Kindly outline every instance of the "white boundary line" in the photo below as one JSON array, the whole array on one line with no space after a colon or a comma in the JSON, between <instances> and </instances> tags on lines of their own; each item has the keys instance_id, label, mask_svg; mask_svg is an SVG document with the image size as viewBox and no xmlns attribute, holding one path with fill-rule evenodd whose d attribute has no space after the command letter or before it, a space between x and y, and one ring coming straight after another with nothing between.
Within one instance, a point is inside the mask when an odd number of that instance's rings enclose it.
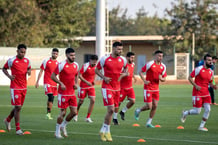
<instances>
[{"instance_id":1,"label":"white boundary line","mask_svg":"<svg viewBox=\"0 0 218 145\"><path fill-rule=\"evenodd\" d=\"M147 140L150 140L163 141L179 142L195 143L208 144L218 144L218 142L208 142L204 141L188 140L183 140L173 139L169 139L153 138L149 138L143 137L143 138ZM121 138L133 139L137 139L142 138L142 137L130 136L124 136L112 135L112 137ZM75 132L68 132L68 134L75 134L86 135L90 135L97 136L99 135L95 133L91 133ZM26 130L38 132L55 133L55 131L45 130L28 129L27 129L23 129Z\"/></svg>"}]
</instances>

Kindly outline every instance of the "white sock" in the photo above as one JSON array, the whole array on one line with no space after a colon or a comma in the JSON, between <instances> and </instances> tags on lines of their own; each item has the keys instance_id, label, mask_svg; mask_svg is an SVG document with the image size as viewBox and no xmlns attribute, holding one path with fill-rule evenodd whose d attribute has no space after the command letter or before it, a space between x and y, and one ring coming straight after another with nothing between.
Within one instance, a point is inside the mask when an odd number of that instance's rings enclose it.
<instances>
[{"instance_id":1,"label":"white sock","mask_svg":"<svg viewBox=\"0 0 218 145\"><path fill-rule=\"evenodd\" d=\"M107 128L105 132L108 133L110 132L110 125L107 125Z\"/></svg>"},{"instance_id":2,"label":"white sock","mask_svg":"<svg viewBox=\"0 0 218 145\"><path fill-rule=\"evenodd\" d=\"M57 123L56 126L56 133L55 131L56 136L60 136L60 126L62 125Z\"/></svg>"},{"instance_id":3,"label":"white sock","mask_svg":"<svg viewBox=\"0 0 218 145\"><path fill-rule=\"evenodd\" d=\"M152 118L150 118L148 119L146 124L151 124L152 120Z\"/></svg>"},{"instance_id":4,"label":"white sock","mask_svg":"<svg viewBox=\"0 0 218 145\"><path fill-rule=\"evenodd\" d=\"M108 125L104 123L103 123L102 127L100 131L101 132L105 133L106 131L107 129L108 131Z\"/></svg>"},{"instance_id":5,"label":"white sock","mask_svg":"<svg viewBox=\"0 0 218 145\"><path fill-rule=\"evenodd\" d=\"M206 121L204 121L202 120L200 124L200 126L202 129L205 125Z\"/></svg>"},{"instance_id":6,"label":"white sock","mask_svg":"<svg viewBox=\"0 0 218 145\"><path fill-rule=\"evenodd\" d=\"M66 127L66 126L68 123L68 121L64 120L61 125L62 127Z\"/></svg>"},{"instance_id":7,"label":"white sock","mask_svg":"<svg viewBox=\"0 0 218 145\"><path fill-rule=\"evenodd\" d=\"M141 111L141 109L139 108L135 110L137 111L135 112L140 113Z\"/></svg>"},{"instance_id":8,"label":"white sock","mask_svg":"<svg viewBox=\"0 0 218 145\"><path fill-rule=\"evenodd\" d=\"M113 119L117 119L117 117L118 113L114 113Z\"/></svg>"},{"instance_id":9,"label":"white sock","mask_svg":"<svg viewBox=\"0 0 218 145\"><path fill-rule=\"evenodd\" d=\"M123 114L124 113L129 109L125 106L123 109L122 109Z\"/></svg>"}]
</instances>

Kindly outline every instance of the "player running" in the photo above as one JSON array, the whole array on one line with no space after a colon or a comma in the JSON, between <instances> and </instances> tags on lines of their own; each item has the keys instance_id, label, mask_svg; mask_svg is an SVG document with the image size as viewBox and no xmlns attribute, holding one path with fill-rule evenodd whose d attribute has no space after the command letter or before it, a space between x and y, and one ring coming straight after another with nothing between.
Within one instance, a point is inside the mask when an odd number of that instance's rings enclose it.
<instances>
[{"instance_id":1,"label":"player running","mask_svg":"<svg viewBox=\"0 0 218 145\"><path fill-rule=\"evenodd\" d=\"M55 82L51 79L51 75L55 69L57 67L58 63L57 59L59 51L57 48L53 48L52 51L51 57L47 59L45 59L42 63L40 67L40 72L39 72L37 80L35 86L37 89L39 86L39 81L42 75L42 74L44 70L44 81L45 95L49 96L48 97L47 104L47 110L46 119L54 119L51 116L51 112L53 104L54 98L54 96L57 96L57 83Z\"/></svg>"},{"instance_id":2,"label":"player running","mask_svg":"<svg viewBox=\"0 0 218 145\"><path fill-rule=\"evenodd\" d=\"M15 120L16 132L17 135L23 135L23 132L20 127L20 112L22 108L25 98L27 90L27 79L26 75L31 75L31 64L29 59L25 57L27 47L23 44L19 44L17 48L17 55L11 58L4 64L3 71L6 76L11 80L10 88L11 98L11 103L14 107L11 111L9 115L4 121L5 124L8 131L12 130L11 129L11 125L10 123L12 118L14 117ZM8 69L11 69L11 74L9 74Z\"/></svg>"},{"instance_id":3,"label":"player running","mask_svg":"<svg viewBox=\"0 0 218 145\"><path fill-rule=\"evenodd\" d=\"M163 56L163 52L159 50L156 50L154 54L155 59L149 62L143 67L139 73L140 76L144 83L144 101L146 104L146 105L142 107L135 110L135 119L138 120L139 120L139 116L140 112L148 110L151 110L150 113L149 117L146 123L146 127L151 128L155 128L152 124L152 120L154 116L158 105L159 97L159 81L164 82L166 79L167 74L166 71L166 67L162 62ZM146 72L146 80L144 77L143 72Z\"/></svg>"},{"instance_id":4,"label":"player running","mask_svg":"<svg viewBox=\"0 0 218 145\"><path fill-rule=\"evenodd\" d=\"M120 83L118 80L122 71L123 67L126 75L128 75L127 70L127 65L126 67L127 62L125 58L121 56L122 51L123 47L122 43L118 42L114 42L113 45L112 54L107 56L103 56L98 63L95 71L97 75L103 79L102 86L102 91L104 106L107 106L107 110L106 115L104 119L104 122L101 129L100 130L100 136L102 141L112 141L112 139L110 131L110 126L112 118L113 112L114 114L114 109L119 107L120 87ZM103 69L104 73L104 76L100 70Z\"/></svg>"},{"instance_id":5,"label":"player running","mask_svg":"<svg viewBox=\"0 0 218 145\"><path fill-rule=\"evenodd\" d=\"M58 65L54 72L53 72L51 77L53 81L54 81L59 84L58 93L58 108L60 108L60 113L57 119L56 129L55 133L55 137L58 139L62 139L63 138L61 135L60 131L62 131L64 136L67 137L67 133L66 126L71 119L76 115L77 111L77 101L75 93L75 89L77 89L79 64L74 61L75 59L75 52L73 48L67 48L65 52L67 59L58 64ZM66 114L66 110L69 106L70 112L66 117L64 120L64 118ZM59 79L58 79L56 75L59 75Z\"/></svg>"},{"instance_id":6,"label":"player running","mask_svg":"<svg viewBox=\"0 0 218 145\"><path fill-rule=\"evenodd\" d=\"M132 86L132 79L133 77L136 82L136 79L134 75L134 66L135 66L134 62L135 54L132 52L128 52L126 55L127 62L128 74L129 72L128 76L121 78L120 85L121 90L120 92L119 107L126 97L127 97L129 101L126 105L119 113L121 117L122 120L125 120L125 112L132 107L135 103L135 94L134 90ZM119 108L115 108L115 112L113 117L113 121L114 125L119 125L117 117L118 112Z\"/></svg>"},{"instance_id":7,"label":"player running","mask_svg":"<svg viewBox=\"0 0 218 145\"><path fill-rule=\"evenodd\" d=\"M79 100L77 110L77 115L73 118L76 122L78 118L78 113L80 108L83 103L86 96L87 95L89 96L90 102L87 115L85 121L91 123L93 122L90 117L94 107L95 101L95 96L96 98L94 85L95 75L95 70L98 58L98 56L96 55L91 55L90 61L84 64L80 70L79 73L79 77L81 81L80 84L80 88L78 90L78 96Z\"/></svg>"},{"instance_id":8,"label":"player running","mask_svg":"<svg viewBox=\"0 0 218 145\"><path fill-rule=\"evenodd\" d=\"M202 65L194 69L188 78L190 83L193 85L192 97L193 109L187 110L182 112L181 122L185 122L187 116L190 115L196 115L200 114L202 106L204 109L204 113L199 127L198 130L203 131L208 131L208 129L204 127L209 116L211 108L210 107L211 102L211 98L209 93L208 86L209 85L215 89L217 89L216 85L213 84L213 71L210 69L212 64L212 57L208 54L207 53L204 57L204 65ZM195 78L195 80L192 79Z\"/></svg>"}]
</instances>

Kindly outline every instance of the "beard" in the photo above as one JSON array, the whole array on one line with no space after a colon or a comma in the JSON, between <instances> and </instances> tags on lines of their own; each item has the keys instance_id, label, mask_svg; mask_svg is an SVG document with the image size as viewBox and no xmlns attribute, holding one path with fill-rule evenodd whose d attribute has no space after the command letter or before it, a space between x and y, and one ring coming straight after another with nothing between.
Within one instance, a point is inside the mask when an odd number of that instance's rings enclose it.
<instances>
[{"instance_id":1,"label":"beard","mask_svg":"<svg viewBox=\"0 0 218 145\"><path fill-rule=\"evenodd\" d=\"M207 69L208 68L211 68L212 66L212 64L206 64Z\"/></svg>"},{"instance_id":2,"label":"beard","mask_svg":"<svg viewBox=\"0 0 218 145\"><path fill-rule=\"evenodd\" d=\"M67 58L70 63L73 63L74 61L74 59L70 59L69 57Z\"/></svg>"}]
</instances>

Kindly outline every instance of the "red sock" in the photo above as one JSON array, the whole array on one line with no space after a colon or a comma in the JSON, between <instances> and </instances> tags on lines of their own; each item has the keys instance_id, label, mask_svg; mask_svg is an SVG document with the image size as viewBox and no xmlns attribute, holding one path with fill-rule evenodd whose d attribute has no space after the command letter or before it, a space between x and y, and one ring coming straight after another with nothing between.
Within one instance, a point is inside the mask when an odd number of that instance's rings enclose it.
<instances>
[{"instance_id":1,"label":"red sock","mask_svg":"<svg viewBox=\"0 0 218 145\"><path fill-rule=\"evenodd\" d=\"M16 127L16 131L20 130L20 123L18 122L19 123L15 123Z\"/></svg>"},{"instance_id":2,"label":"red sock","mask_svg":"<svg viewBox=\"0 0 218 145\"><path fill-rule=\"evenodd\" d=\"M91 113L87 113L87 117L85 118L90 118Z\"/></svg>"},{"instance_id":3,"label":"red sock","mask_svg":"<svg viewBox=\"0 0 218 145\"><path fill-rule=\"evenodd\" d=\"M10 114L6 119L7 122L11 122L12 117L11 119Z\"/></svg>"}]
</instances>

